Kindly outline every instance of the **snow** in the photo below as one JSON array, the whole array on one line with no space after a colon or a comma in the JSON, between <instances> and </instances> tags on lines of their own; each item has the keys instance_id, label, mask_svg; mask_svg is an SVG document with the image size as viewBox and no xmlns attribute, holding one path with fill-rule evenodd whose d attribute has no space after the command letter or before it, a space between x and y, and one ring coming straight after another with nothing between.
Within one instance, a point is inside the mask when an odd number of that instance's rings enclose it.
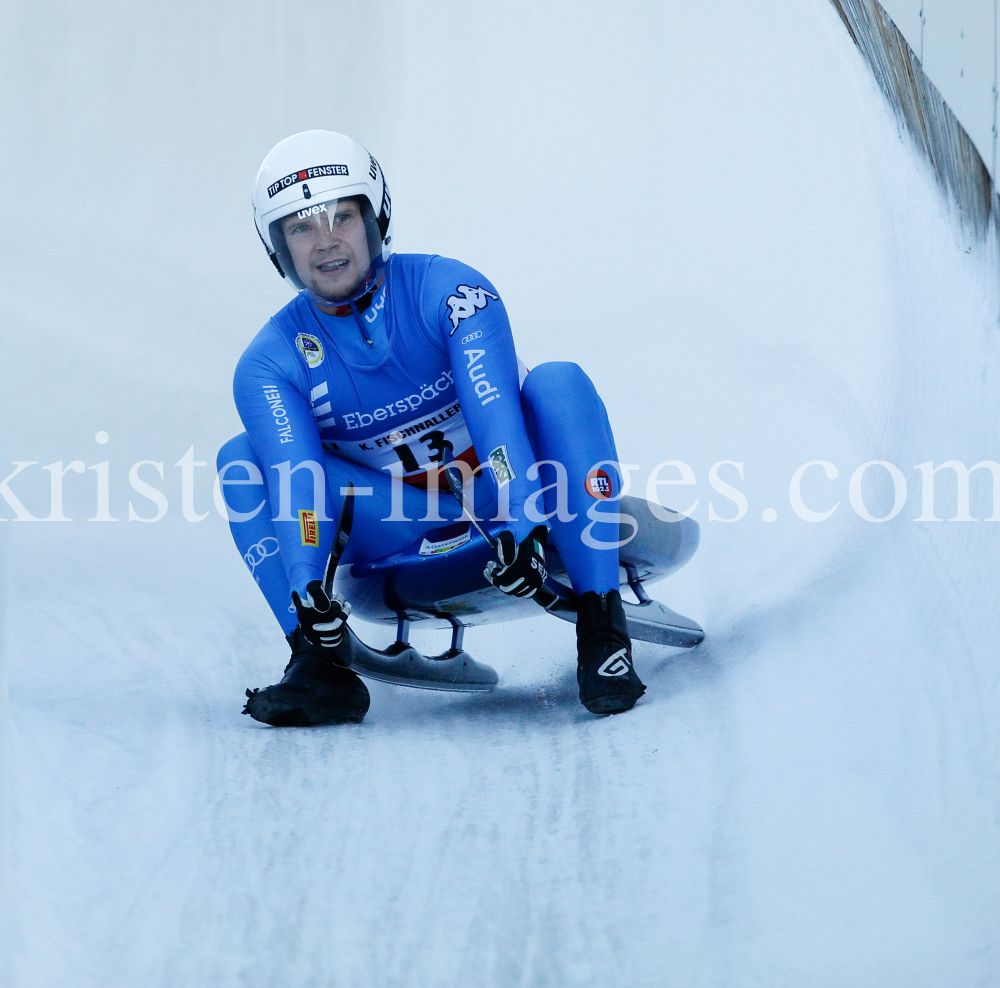
<instances>
[{"instance_id":1,"label":"snow","mask_svg":"<svg viewBox=\"0 0 1000 988\"><path fill-rule=\"evenodd\" d=\"M23 523L3 501L7 562L0 900L0 981L18 988L142 986L591 986L633 988L932 988L1000 985L1000 751L997 535L986 471L972 475L972 522L921 522L920 462L991 460L997 452L998 262L992 247L968 243L888 112L833 8L822 0L601 5L308 5L15 3L0 45L3 105L0 295L6 362L4 462L35 462L9 484L33 516L50 514L48 464L109 461L112 522L94 522L96 471L64 477L66 522ZM249 186L260 157L282 136L317 125L353 134L380 157L393 191L398 249L447 253L481 268L504 293L524 360L577 359L603 393L639 494L657 463L684 460L698 482L658 492L703 524L700 553L654 595L706 626L706 643L688 653L637 643L635 663L650 689L633 713L594 719L576 702L572 628L547 617L469 631L465 646L502 673L490 696L432 694L372 683L372 711L360 727L273 731L240 716L243 689L276 681L287 649L212 506L210 467L194 467L193 522L182 517L182 456L206 463L239 426L230 395L231 370L251 334L290 296L265 260L250 223ZM886 523L865 522L851 505L850 476L869 460L893 463L907 480L906 507ZM836 479L814 466L802 479L803 502L833 516L813 525L792 513L789 480L812 460L832 462ZM868 512L881 518L894 504L886 469L874 466L860 485ZM147 459L139 474L168 497L167 516L144 525L156 507L128 485L129 467ZM955 480L936 477L936 517L956 516ZM718 478L744 492L748 512L730 524L738 506L708 480L718 462ZM415 644L439 652L445 635L425 633ZM378 646L386 630L361 627Z\"/></svg>"}]
</instances>

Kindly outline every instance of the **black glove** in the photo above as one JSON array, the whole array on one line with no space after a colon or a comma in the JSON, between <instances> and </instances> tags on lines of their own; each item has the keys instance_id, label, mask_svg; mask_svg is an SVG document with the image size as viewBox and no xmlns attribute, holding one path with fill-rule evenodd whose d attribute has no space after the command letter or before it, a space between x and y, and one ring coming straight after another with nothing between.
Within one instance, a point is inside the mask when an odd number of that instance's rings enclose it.
<instances>
[{"instance_id":1,"label":"black glove","mask_svg":"<svg viewBox=\"0 0 1000 988\"><path fill-rule=\"evenodd\" d=\"M307 584L305 599L300 598L296 591L292 591L292 597L297 613L302 634L313 645L323 648L334 648L344 640L346 621L351 612L351 606L340 594L335 594L332 599L328 597L320 580L314 580Z\"/></svg>"},{"instance_id":2,"label":"black glove","mask_svg":"<svg viewBox=\"0 0 1000 988\"><path fill-rule=\"evenodd\" d=\"M501 532L494 545L500 561L491 561L484 571L485 577L496 587L506 594L521 597L532 597L540 590L547 575L544 562L544 551L548 529L539 524L518 547L512 533L507 530Z\"/></svg>"}]
</instances>

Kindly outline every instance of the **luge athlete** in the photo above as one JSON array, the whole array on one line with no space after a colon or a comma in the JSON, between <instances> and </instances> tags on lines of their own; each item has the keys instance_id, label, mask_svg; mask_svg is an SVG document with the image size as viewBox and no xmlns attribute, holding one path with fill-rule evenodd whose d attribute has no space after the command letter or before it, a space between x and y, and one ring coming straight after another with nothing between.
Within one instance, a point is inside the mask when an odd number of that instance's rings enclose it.
<instances>
[{"instance_id":1,"label":"luge athlete","mask_svg":"<svg viewBox=\"0 0 1000 988\"><path fill-rule=\"evenodd\" d=\"M338 595L328 598L321 583L346 487L353 482L359 496L345 562L374 559L399 550L445 520L463 517L457 500L439 497L436 518L426 490L446 457L483 469L474 486L476 516L504 524L497 537L501 562L491 564L485 576L503 592L530 597L543 585L546 537L557 547L578 598L577 642L580 700L593 713L615 713L630 709L645 690L631 663L631 645L618 588L618 511L605 499L621 490L614 441L603 404L585 373L573 363L553 362L536 367L521 380L508 317L496 288L473 268L436 255L392 254L391 202L381 167L368 151L347 136L317 129L292 136L274 147L260 166L253 193L256 228L276 269L299 293L260 330L237 364L233 394L246 431L226 444L217 457L235 541L293 649L281 682L251 695L245 712L275 727L361 721L370 705L368 690L341 655L350 604Z\"/></svg>"}]
</instances>

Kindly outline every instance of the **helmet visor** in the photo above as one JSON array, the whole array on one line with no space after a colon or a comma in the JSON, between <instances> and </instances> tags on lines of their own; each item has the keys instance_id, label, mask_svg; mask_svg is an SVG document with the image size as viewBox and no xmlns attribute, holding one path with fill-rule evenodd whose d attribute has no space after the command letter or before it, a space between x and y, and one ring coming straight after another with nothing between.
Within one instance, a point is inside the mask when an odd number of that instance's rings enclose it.
<instances>
[{"instance_id":1,"label":"helmet visor","mask_svg":"<svg viewBox=\"0 0 1000 988\"><path fill-rule=\"evenodd\" d=\"M297 288L307 290L316 302L338 305L352 301L372 290L382 267L381 239L373 208L365 195L339 199L315 199L301 204L301 208L271 223L269 232L278 262L286 276Z\"/></svg>"}]
</instances>

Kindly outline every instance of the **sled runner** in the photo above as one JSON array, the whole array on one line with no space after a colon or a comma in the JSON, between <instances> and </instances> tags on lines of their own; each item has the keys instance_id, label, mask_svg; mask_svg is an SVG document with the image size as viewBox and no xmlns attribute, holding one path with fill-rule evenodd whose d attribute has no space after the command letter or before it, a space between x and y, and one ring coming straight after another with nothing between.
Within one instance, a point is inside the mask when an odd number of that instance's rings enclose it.
<instances>
[{"instance_id":1,"label":"sled runner","mask_svg":"<svg viewBox=\"0 0 1000 988\"><path fill-rule=\"evenodd\" d=\"M385 650L372 649L351 633L352 667L361 676L419 688L460 691L489 691L499 682L496 670L473 659L462 647L464 628L537 615L539 603L506 595L486 581L482 571L495 554L492 547L467 520L432 531L402 551L374 560L344 565L336 574L336 590L352 603L353 613L370 622L396 624L397 640ZM620 586L630 588L637 601L623 601L631 638L681 648L692 648L704 638L704 630L695 622L647 596L645 585L660 580L682 567L694 555L700 539L698 522L637 497L624 496L619 503L622 516L631 516L636 525L621 521L619 540L631 539L619 549ZM547 586L556 598L546 609L561 620L576 621L575 597L555 545L546 547ZM439 656L423 656L408 643L409 627L413 621L428 629L451 629L451 647ZM668 515L667 521L652 512ZM493 535L487 523L486 535Z\"/></svg>"}]
</instances>

